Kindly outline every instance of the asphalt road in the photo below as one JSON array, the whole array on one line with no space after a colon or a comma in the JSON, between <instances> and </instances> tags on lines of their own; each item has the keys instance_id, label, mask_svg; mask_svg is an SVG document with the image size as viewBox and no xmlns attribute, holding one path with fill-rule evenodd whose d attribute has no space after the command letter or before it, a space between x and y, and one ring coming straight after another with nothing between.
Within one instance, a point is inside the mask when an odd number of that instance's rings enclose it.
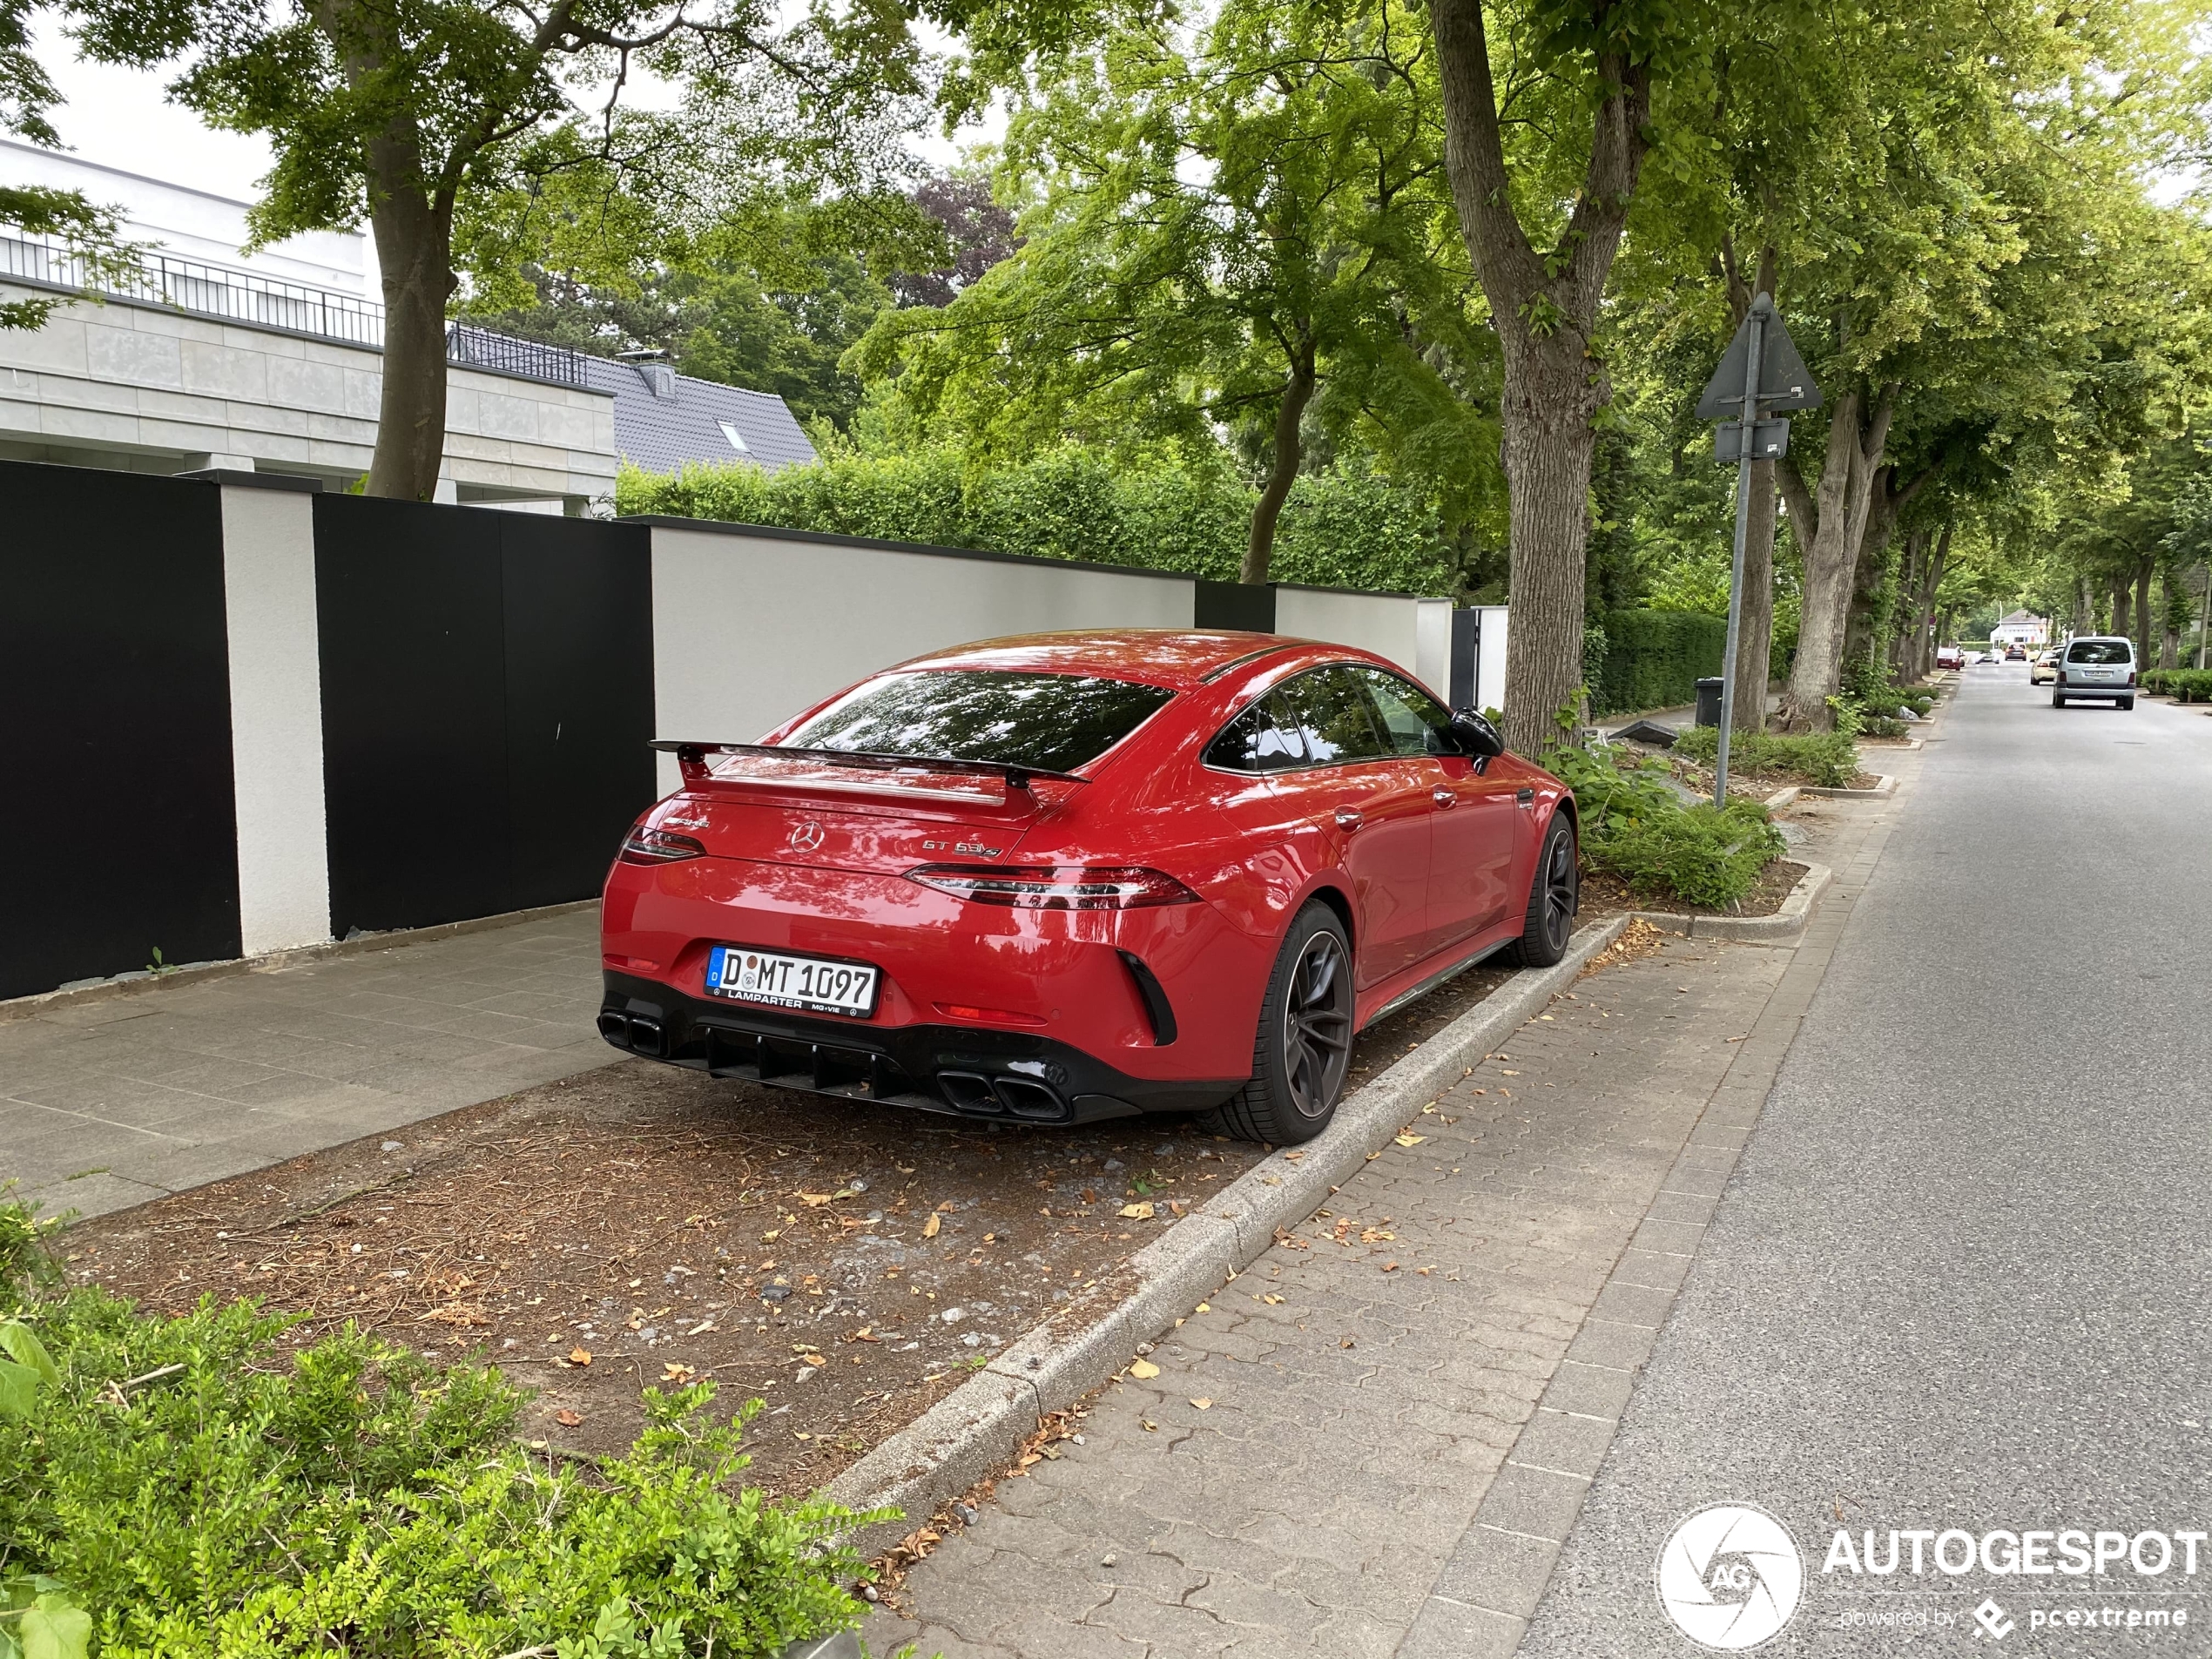
<instances>
[{"instance_id":1,"label":"asphalt road","mask_svg":"<svg viewBox=\"0 0 2212 1659\"><path fill-rule=\"evenodd\" d=\"M2212 716L2162 704L2054 710L2019 664L1971 669L1853 914L1520 1652L1527 1659L1698 1654L1661 1610L1654 1567L1679 1520L1710 1504L1757 1504L1783 1523L1803 1558L1802 1599L1762 1653L1821 1656L1970 1653L2212 1655L2212 1541L2197 1543L2192 1577L2179 1533L2212 1531ZM2139 1574L2125 1554L2086 1575L2000 1573L2026 1531L2114 1534L2148 1566L2172 1549L2165 1572ZM1717 1559L1692 1554L1688 1599L1755 1600L1788 1575L1772 1558ZM1892 1530L1972 1534L1922 1541L1924 1568L1871 1575L1830 1564L1835 1533L1847 1529L1856 1554L1870 1528L1879 1563ZM2071 1563L2054 1537L2031 1560ZM2069 1611L2094 1628L2038 1625Z\"/></svg>"}]
</instances>

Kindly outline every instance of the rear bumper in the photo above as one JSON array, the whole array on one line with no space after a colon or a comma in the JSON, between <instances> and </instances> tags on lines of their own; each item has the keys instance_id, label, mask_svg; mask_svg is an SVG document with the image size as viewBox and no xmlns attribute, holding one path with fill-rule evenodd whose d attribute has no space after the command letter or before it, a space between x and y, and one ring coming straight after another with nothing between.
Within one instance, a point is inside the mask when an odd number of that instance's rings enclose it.
<instances>
[{"instance_id":1,"label":"rear bumper","mask_svg":"<svg viewBox=\"0 0 2212 1659\"><path fill-rule=\"evenodd\" d=\"M617 1049L724 1077L980 1119L1069 1123L1150 1112L1188 1112L1217 1106L1241 1088L1244 1080L1165 1081L1132 1076L1067 1043L1034 1033L940 1024L873 1025L690 997L656 980L607 970L604 974L600 1034Z\"/></svg>"},{"instance_id":2,"label":"rear bumper","mask_svg":"<svg viewBox=\"0 0 2212 1659\"><path fill-rule=\"evenodd\" d=\"M2068 698L2131 698L2136 695L2137 687L2131 685L2054 681L2054 688L2056 692Z\"/></svg>"}]
</instances>

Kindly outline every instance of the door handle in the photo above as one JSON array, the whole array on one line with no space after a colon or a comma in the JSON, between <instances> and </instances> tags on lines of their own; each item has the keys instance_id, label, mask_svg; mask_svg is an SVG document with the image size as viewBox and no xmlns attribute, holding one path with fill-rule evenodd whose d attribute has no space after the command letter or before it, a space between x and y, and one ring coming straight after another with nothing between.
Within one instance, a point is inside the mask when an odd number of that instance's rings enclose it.
<instances>
[{"instance_id":1,"label":"door handle","mask_svg":"<svg viewBox=\"0 0 2212 1659\"><path fill-rule=\"evenodd\" d=\"M1455 792L1447 787L1439 786L1433 789L1432 799L1437 806L1448 809L1455 805L1458 798Z\"/></svg>"},{"instance_id":2,"label":"door handle","mask_svg":"<svg viewBox=\"0 0 2212 1659\"><path fill-rule=\"evenodd\" d=\"M1535 792L1532 787L1522 787L1517 790L1515 798L1517 804L1526 806L1533 803Z\"/></svg>"},{"instance_id":3,"label":"door handle","mask_svg":"<svg viewBox=\"0 0 2212 1659\"><path fill-rule=\"evenodd\" d=\"M1360 827L1364 821L1364 815L1358 810L1347 807L1338 807L1333 813L1338 828L1347 833L1354 832Z\"/></svg>"}]
</instances>

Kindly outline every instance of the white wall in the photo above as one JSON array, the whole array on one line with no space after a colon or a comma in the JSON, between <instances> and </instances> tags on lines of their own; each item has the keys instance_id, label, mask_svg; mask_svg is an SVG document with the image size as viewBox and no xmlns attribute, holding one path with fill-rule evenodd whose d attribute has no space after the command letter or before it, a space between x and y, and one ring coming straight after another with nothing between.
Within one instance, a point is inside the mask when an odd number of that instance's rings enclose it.
<instances>
[{"instance_id":1,"label":"white wall","mask_svg":"<svg viewBox=\"0 0 2212 1659\"><path fill-rule=\"evenodd\" d=\"M1474 704L1478 709L1504 709L1507 651L1507 606L1477 606L1480 619Z\"/></svg>"},{"instance_id":2,"label":"white wall","mask_svg":"<svg viewBox=\"0 0 2212 1659\"><path fill-rule=\"evenodd\" d=\"M1426 684L1435 684L1424 671L1420 601L1397 595L1360 593L1285 585L1276 591L1276 630L1283 635L1359 647L1387 658ZM1448 668L1448 612L1447 609L1443 652L1433 666L1439 681Z\"/></svg>"},{"instance_id":3,"label":"white wall","mask_svg":"<svg viewBox=\"0 0 2212 1659\"><path fill-rule=\"evenodd\" d=\"M241 934L246 954L325 940L331 926L327 864L316 596L311 494L287 489L226 486L221 495Z\"/></svg>"},{"instance_id":4,"label":"white wall","mask_svg":"<svg viewBox=\"0 0 2212 1659\"><path fill-rule=\"evenodd\" d=\"M1449 706L1453 602L1446 598L1423 598L1413 601L1416 607L1416 677Z\"/></svg>"},{"instance_id":5,"label":"white wall","mask_svg":"<svg viewBox=\"0 0 2212 1659\"><path fill-rule=\"evenodd\" d=\"M744 532L652 527L656 719L660 738L750 742L819 699L875 671L928 651L1002 635L1090 627L1190 627L1197 590L1190 579L794 540ZM674 758L660 757L663 789L678 786Z\"/></svg>"}]
</instances>

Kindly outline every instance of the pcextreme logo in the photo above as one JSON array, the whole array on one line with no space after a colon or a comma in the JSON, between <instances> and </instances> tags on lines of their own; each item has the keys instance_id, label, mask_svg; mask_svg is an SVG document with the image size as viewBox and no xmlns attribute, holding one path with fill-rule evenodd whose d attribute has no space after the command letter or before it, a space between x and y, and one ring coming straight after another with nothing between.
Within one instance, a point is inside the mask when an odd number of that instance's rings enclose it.
<instances>
[{"instance_id":1,"label":"pcextreme logo","mask_svg":"<svg viewBox=\"0 0 2212 1659\"><path fill-rule=\"evenodd\" d=\"M1662 1610L1681 1632L1706 1649L1737 1652L1759 1646L1785 1628L1797 1610L1804 1587L1804 1562L1789 1533L1772 1514L1754 1506L1723 1503L1696 1511L1678 1522L1661 1548L1655 1570L1655 1587Z\"/></svg>"}]
</instances>

